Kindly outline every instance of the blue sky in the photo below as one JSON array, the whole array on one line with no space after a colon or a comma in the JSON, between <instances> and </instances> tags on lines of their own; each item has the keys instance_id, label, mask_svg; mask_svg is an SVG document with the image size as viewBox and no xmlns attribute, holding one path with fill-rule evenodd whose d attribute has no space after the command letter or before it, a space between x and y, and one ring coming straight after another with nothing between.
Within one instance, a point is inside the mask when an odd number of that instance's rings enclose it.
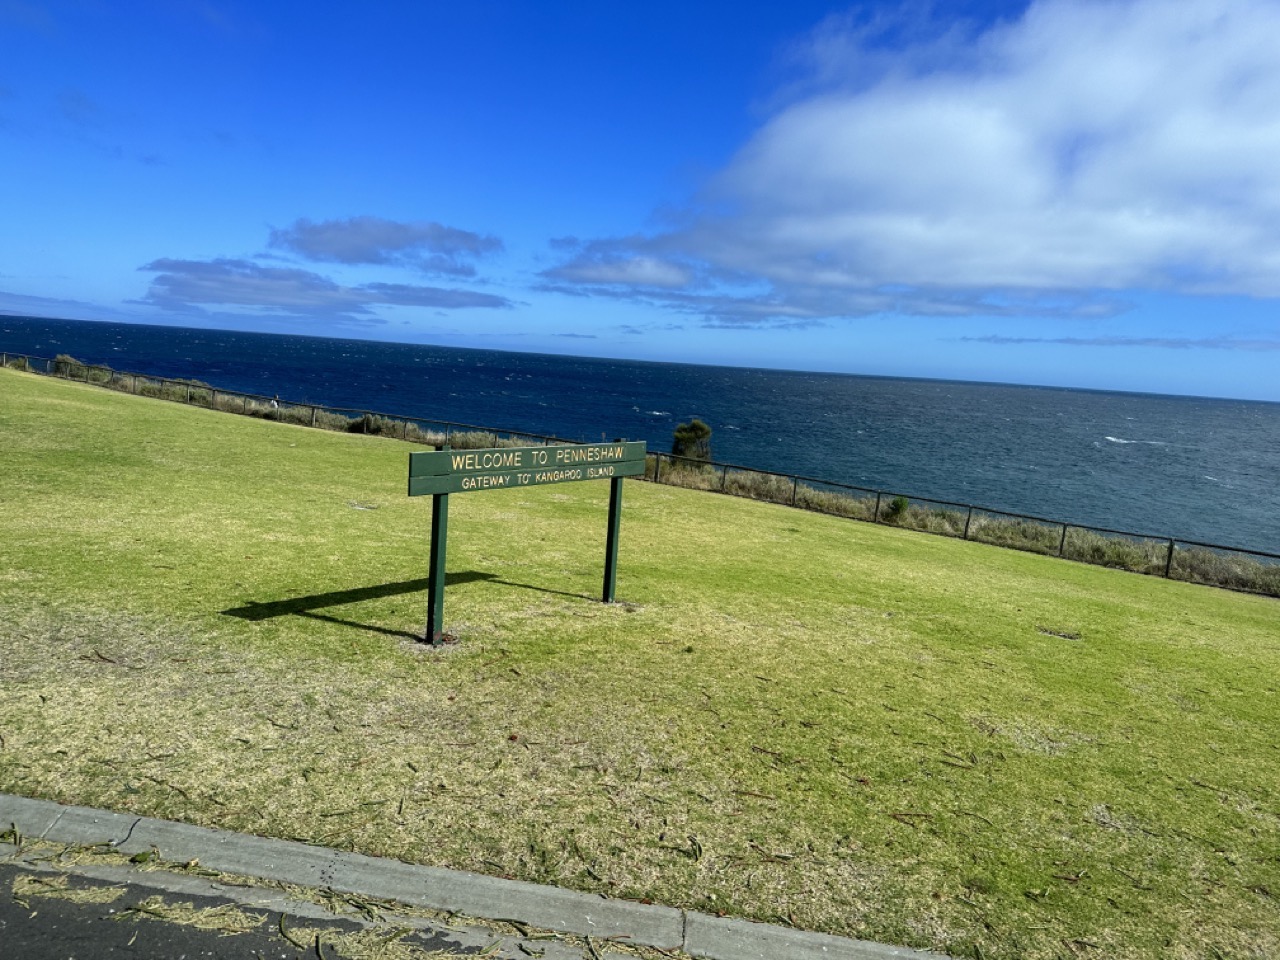
<instances>
[{"instance_id":1,"label":"blue sky","mask_svg":"<svg viewBox=\"0 0 1280 960\"><path fill-rule=\"evenodd\" d=\"M180 0L150 2L0 0L0 312L218 327L603 356L1280 399L1280 0L1057 0L934 4L513 2L341 4Z\"/></svg>"}]
</instances>

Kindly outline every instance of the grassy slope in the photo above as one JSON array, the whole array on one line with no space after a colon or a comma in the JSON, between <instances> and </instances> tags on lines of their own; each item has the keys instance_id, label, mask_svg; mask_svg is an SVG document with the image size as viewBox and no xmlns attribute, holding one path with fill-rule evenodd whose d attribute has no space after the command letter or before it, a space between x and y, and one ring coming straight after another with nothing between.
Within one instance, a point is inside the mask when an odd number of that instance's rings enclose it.
<instances>
[{"instance_id":1,"label":"grassy slope","mask_svg":"<svg viewBox=\"0 0 1280 960\"><path fill-rule=\"evenodd\" d=\"M407 444L247 420L0 370L0 737L0 789L350 847L361 851L729 913L975 956L1246 957L1280 955L1280 603L684 490L627 483L617 606L598 604L607 485L575 484L453 497L446 624L463 642L432 652L406 638L422 626L429 502L404 496ZM221 613L244 605L295 600L293 611L254 622ZM325 606L307 597L392 584L384 596Z\"/></svg>"}]
</instances>

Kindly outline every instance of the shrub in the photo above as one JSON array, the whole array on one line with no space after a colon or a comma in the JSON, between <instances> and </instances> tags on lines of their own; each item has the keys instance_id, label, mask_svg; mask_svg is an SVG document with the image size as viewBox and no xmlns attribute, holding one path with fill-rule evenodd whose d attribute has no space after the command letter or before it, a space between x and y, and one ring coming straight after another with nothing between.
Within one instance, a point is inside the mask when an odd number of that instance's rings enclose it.
<instances>
[{"instance_id":1,"label":"shrub","mask_svg":"<svg viewBox=\"0 0 1280 960\"><path fill-rule=\"evenodd\" d=\"M873 518L875 502L874 497L857 497L847 493L822 490L817 489L805 484L800 484L797 489L796 506L822 513L854 519L869 521Z\"/></svg>"},{"instance_id":2,"label":"shrub","mask_svg":"<svg viewBox=\"0 0 1280 960\"><path fill-rule=\"evenodd\" d=\"M671 485L700 490L719 490L723 480L721 472L709 464L693 463L686 461L668 461L663 463L660 478L661 482Z\"/></svg>"},{"instance_id":3,"label":"shrub","mask_svg":"<svg viewBox=\"0 0 1280 960\"><path fill-rule=\"evenodd\" d=\"M453 449L484 449L498 445L496 435L492 433L481 431L464 431L460 432L451 432L448 436L448 442Z\"/></svg>"},{"instance_id":4,"label":"shrub","mask_svg":"<svg viewBox=\"0 0 1280 960\"><path fill-rule=\"evenodd\" d=\"M1143 539L1139 540L1118 536L1109 536L1078 528L1069 528L1063 547L1063 556L1073 560L1141 573L1160 574L1164 572L1168 548L1167 542Z\"/></svg>"},{"instance_id":5,"label":"shrub","mask_svg":"<svg viewBox=\"0 0 1280 960\"><path fill-rule=\"evenodd\" d=\"M58 354L54 360L53 375L61 377L80 380L87 379L87 365L68 354Z\"/></svg>"},{"instance_id":6,"label":"shrub","mask_svg":"<svg viewBox=\"0 0 1280 960\"><path fill-rule=\"evenodd\" d=\"M725 490L736 495L769 502L788 504L792 502L794 488L792 478L753 471L733 470L725 479Z\"/></svg>"},{"instance_id":7,"label":"shrub","mask_svg":"<svg viewBox=\"0 0 1280 960\"><path fill-rule=\"evenodd\" d=\"M426 429L418 424L410 422L407 427L405 438L410 441L440 447L445 441L445 435L440 432Z\"/></svg>"},{"instance_id":8,"label":"shrub","mask_svg":"<svg viewBox=\"0 0 1280 960\"><path fill-rule=\"evenodd\" d=\"M1048 555L1057 554L1061 536L1061 526L1051 526L1026 519L1007 517L997 517L975 514L970 529L970 539L995 545Z\"/></svg>"},{"instance_id":9,"label":"shrub","mask_svg":"<svg viewBox=\"0 0 1280 960\"><path fill-rule=\"evenodd\" d=\"M276 419L282 422L298 425L310 426L313 408L309 406L291 405L289 406L281 406L276 412Z\"/></svg>"},{"instance_id":10,"label":"shrub","mask_svg":"<svg viewBox=\"0 0 1280 960\"><path fill-rule=\"evenodd\" d=\"M677 425L673 433L672 455L680 457L705 461L711 460L710 438L712 434L711 428L700 419L694 418L690 422Z\"/></svg>"},{"instance_id":11,"label":"shrub","mask_svg":"<svg viewBox=\"0 0 1280 960\"><path fill-rule=\"evenodd\" d=\"M348 432L352 423L352 419L339 414L324 410L317 410L315 417L315 424L318 428L341 432Z\"/></svg>"},{"instance_id":12,"label":"shrub","mask_svg":"<svg viewBox=\"0 0 1280 960\"><path fill-rule=\"evenodd\" d=\"M1178 548L1174 553L1171 574L1174 578L1203 584L1280 597L1280 563L1263 561L1245 554L1221 552L1199 547Z\"/></svg>"},{"instance_id":13,"label":"shrub","mask_svg":"<svg viewBox=\"0 0 1280 960\"><path fill-rule=\"evenodd\" d=\"M398 431L394 428L394 422L388 418L368 413L366 413L350 421L347 428L348 432L376 435L397 435Z\"/></svg>"},{"instance_id":14,"label":"shrub","mask_svg":"<svg viewBox=\"0 0 1280 960\"><path fill-rule=\"evenodd\" d=\"M966 516L958 511L941 508L926 508L909 505L897 515L897 524L907 528L945 536L963 536Z\"/></svg>"},{"instance_id":15,"label":"shrub","mask_svg":"<svg viewBox=\"0 0 1280 960\"><path fill-rule=\"evenodd\" d=\"M903 518L907 515L910 508L910 500L905 496L899 495L894 497L890 501L881 511L882 518L889 522L896 522Z\"/></svg>"}]
</instances>

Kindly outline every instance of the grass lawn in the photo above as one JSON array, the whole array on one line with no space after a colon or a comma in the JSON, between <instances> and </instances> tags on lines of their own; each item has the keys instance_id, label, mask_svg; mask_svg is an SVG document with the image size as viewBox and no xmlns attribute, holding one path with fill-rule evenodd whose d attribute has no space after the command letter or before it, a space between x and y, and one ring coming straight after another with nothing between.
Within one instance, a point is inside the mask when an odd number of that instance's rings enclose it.
<instances>
[{"instance_id":1,"label":"grass lawn","mask_svg":"<svg viewBox=\"0 0 1280 960\"><path fill-rule=\"evenodd\" d=\"M0 369L0 790L338 846L365 852L985 958L1280 956L1280 602L638 481L626 483L616 606L599 604L608 485L584 483L458 495L451 500L446 626L461 642L436 651L412 641L423 628L430 500L405 496L408 444L251 420Z\"/></svg>"}]
</instances>

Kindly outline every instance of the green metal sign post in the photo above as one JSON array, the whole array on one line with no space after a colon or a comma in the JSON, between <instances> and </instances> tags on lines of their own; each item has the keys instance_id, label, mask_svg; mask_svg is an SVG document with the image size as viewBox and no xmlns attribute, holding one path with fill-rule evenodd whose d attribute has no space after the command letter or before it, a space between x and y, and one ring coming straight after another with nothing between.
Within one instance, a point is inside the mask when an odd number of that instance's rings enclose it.
<instances>
[{"instance_id":1,"label":"green metal sign post","mask_svg":"<svg viewBox=\"0 0 1280 960\"><path fill-rule=\"evenodd\" d=\"M433 499L428 586L428 610L425 640L435 646L444 642L443 609L446 568L448 498L451 493L514 488L584 480L609 479L611 483L602 602L613 602L615 596L618 540L620 526L623 478L645 474L646 442L615 441L610 443L458 450L444 449L410 453L408 484L408 496L430 495Z\"/></svg>"}]
</instances>

